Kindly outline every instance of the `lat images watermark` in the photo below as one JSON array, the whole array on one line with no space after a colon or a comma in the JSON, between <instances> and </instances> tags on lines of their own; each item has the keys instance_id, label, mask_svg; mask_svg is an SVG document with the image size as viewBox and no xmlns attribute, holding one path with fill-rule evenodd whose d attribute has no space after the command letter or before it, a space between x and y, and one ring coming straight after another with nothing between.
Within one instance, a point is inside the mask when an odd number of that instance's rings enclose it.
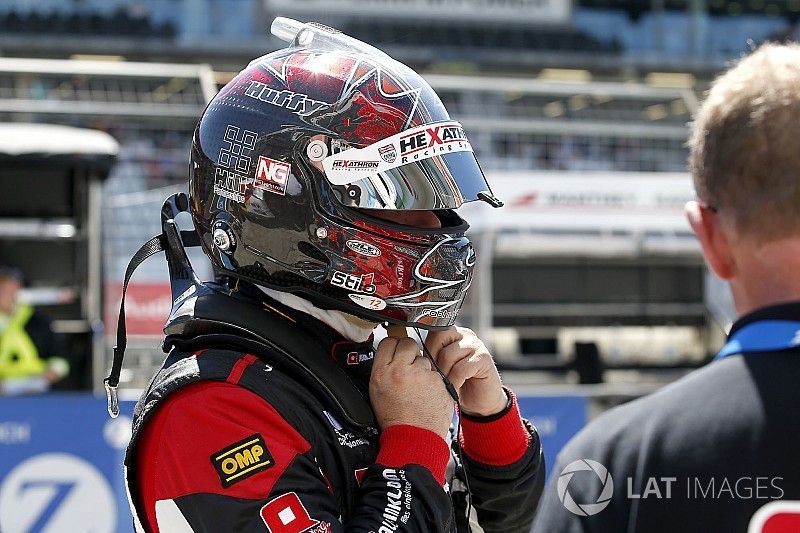
<instances>
[{"instance_id":1,"label":"lat images watermark","mask_svg":"<svg viewBox=\"0 0 800 533\"><path fill-rule=\"evenodd\" d=\"M625 498L629 500L666 500L677 498L688 500L777 500L783 498L784 492L781 486L784 478L777 476L771 477L761 476L723 477L703 476L669 477L646 477L639 482L627 476ZM601 512L608 506L614 494L614 483L612 477L604 465L591 459L579 459L568 464L560 473L557 483L558 497L566 509L579 516L591 516ZM575 488L570 492L570 483L576 475L580 476L584 489L590 488L586 493L581 494ZM593 501L582 501L594 493L600 493Z\"/></svg>"}]
</instances>

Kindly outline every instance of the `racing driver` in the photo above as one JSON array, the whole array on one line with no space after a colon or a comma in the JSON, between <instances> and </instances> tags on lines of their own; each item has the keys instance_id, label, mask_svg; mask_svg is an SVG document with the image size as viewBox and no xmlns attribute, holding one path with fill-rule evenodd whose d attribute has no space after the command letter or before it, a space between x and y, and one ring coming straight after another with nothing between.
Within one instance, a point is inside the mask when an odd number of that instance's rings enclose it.
<instances>
[{"instance_id":1,"label":"racing driver","mask_svg":"<svg viewBox=\"0 0 800 533\"><path fill-rule=\"evenodd\" d=\"M498 207L461 125L451 119L434 90L416 73L374 48L327 27L278 18L271 31L291 45L253 61L214 97L197 124L191 153L189 195L178 194L166 201L161 220L168 229L179 212L189 211L197 232L168 233L151 240L147 254L166 249L173 286L173 309L165 328L168 357L138 402L125 466L136 531L159 532L468 532L528 532L542 488L545 470L536 429L521 418L514 393L503 387L491 355L471 330L453 326L471 280L476 257L456 208L476 199ZM182 246L190 246L193 237L213 263L216 281L201 283L191 272ZM107 384L111 396L117 384L124 350L124 316L121 312L122 337ZM424 343L405 336L406 327L428 330ZM391 333L374 348L374 330L383 323ZM138 253L129 272L147 255Z\"/></svg>"}]
</instances>

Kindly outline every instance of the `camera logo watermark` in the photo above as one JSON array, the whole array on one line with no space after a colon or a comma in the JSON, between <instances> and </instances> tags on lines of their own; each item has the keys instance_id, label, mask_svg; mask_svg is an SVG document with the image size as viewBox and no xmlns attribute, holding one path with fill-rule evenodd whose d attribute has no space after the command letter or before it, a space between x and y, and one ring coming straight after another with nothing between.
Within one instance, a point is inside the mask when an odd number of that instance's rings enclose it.
<instances>
[{"instance_id":1,"label":"camera logo watermark","mask_svg":"<svg viewBox=\"0 0 800 533\"><path fill-rule=\"evenodd\" d=\"M669 500L675 498L687 500L778 500L783 498L785 493L781 485L785 478L778 476L770 477L762 476L722 477L716 476L656 477L650 476L635 481L632 477L625 478L626 500ZM590 516L600 513L609 505L614 491L614 483L608 469L602 464L593 460L584 458L572 462L565 467L560 474L556 486L559 499L565 508L572 513L579 516ZM582 473L580 481L573 483L573 491L570 493L570 484L577 473ZM599 489L599 494L594 502L582 500L591 498Z\"/></svg>"},{"instance_id":2,"label":"camera logo watermark","mask_svg":"<svg viewBox=\"0 0 800 533\"><path fill-rule=\"evenodd\" d=\"M591 516L597 514L607 507L610 502L614 488L613 480L606 467L597 461L586 459L580 459L569 464L561 471L557 484L558 496L565 508L574 514L581 516ZM579 503L574 500L569 491L569 485L575 473L581 471L590 471L594 473L603 487L595 502L591 503L584 502Z\"/></svg>"}]
</instances>

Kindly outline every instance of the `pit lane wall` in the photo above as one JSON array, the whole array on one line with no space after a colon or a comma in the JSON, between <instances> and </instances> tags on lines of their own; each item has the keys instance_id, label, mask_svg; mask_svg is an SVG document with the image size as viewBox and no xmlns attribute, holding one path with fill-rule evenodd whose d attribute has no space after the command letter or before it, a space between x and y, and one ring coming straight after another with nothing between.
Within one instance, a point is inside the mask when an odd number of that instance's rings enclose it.
<instances>
[{"instance_id":1,"label":"pit lane wall","mask_svg":"<svg viewBox=\"0 0 800 533\"><path fill-rule=\"evenodd\" d=\"M55 394L39 397L0 398L0 530L4 533L89 533L134 533L123 482L122 465L126 445L130 437L131 418L134 401L121 402L121 415L115 420L107 415L105 400L88 394ZM539 426L548 464L553 464L556 454L566 441L585 424L587 415L587 399L581 396L520 396L519 401L524 415Z\"/></svg>"}]
</instances>

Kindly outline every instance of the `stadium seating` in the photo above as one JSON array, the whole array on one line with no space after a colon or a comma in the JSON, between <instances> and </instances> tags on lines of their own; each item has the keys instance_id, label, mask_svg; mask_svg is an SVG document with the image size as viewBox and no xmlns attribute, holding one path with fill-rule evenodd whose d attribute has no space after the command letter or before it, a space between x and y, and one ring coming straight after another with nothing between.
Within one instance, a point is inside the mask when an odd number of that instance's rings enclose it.
<instances>
[{"instance_id":1,"label":"stadium seating","mask_svg":"<svg viewBox=\"0 0 800 533\"><path fill-rule=\"evenodd\" d=\"M372 42L378 45L434 46L450 50L461 50L463 54L470 49L532 50L577 51L588 53L607 53L615 54L621 51L619 42L613 41L604 41L593 37L579 30L558 28L516 27L499 26L479 27L446 23L414 23L395 20L389 21L356 21L348 22L342 29L344 32L366 41Z\"/></svg>"},{"instance_id":2,"label":"stadium seating","mask_svg":"<svg viewBox=\"0 0 800 533\"><path fill-rule=\"evenodd\" d=\"M98 13L58 12L41 13L36 11L22 13L12 10L0 14L0 32L5 33L34 34L38 33L47 34L59 34L86 35L110 37L137 37L144 38L148 37L168 39L175 38L176 30L172 22L155 23L145 16L135 15L124 9L119 9L108 16Z\"/></svg>"}]
</instances>

